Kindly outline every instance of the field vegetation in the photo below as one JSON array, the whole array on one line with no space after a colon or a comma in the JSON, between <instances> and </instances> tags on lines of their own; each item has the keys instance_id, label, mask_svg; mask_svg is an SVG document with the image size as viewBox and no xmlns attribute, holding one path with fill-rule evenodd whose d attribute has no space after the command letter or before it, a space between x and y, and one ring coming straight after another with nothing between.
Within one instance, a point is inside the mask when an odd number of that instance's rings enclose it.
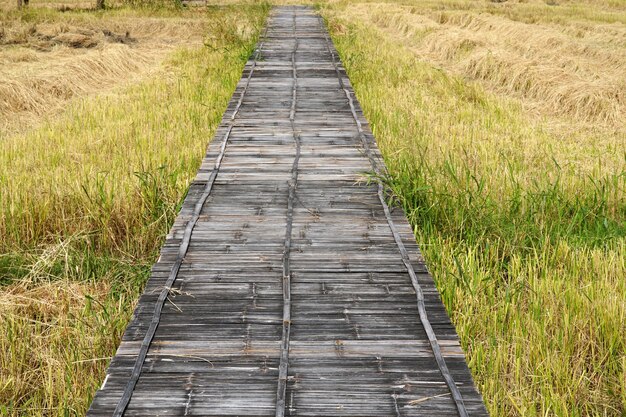
<instances>
[{"instance_id":1,"label":"field vegetation","mask_svg":"<svg viewBox=\"0 0 626 417\"><path fill-rule=\"evenodd\" d=\"M623 0L571 1L405 0L387 3L332 0L319 5L390 170L386 180L407 213L460 336L475 378L492 416L626 416L626 47L626 4ZM94 12L95 2L38 3L17 12L13 1L0 0L0 415L83 415L103 377L108 360L114 352L153 262L239 78L269 9L264 3L240 2L185 9L173 3L107 2L108 10Z\"/></svg>"},{"instance_id":2,"label":"field vegetation","mask_svg":"<svg viewBox=\"0 0 626 417\"><path fill-rule=\"evenodd\" d=\"M109 358L115 351L160 246L233 91L267 13L264 4L191 10L114 8L105 12L49 10L31 2L29 10L3 12L0 23L0 122L0 415L83 415L103 377Z\"/></svg>"},{"instance_id":3,"label":"field vegetation","mask_svg":"<svg viewBox=\"0 0 626 417\"><path fill-rule=\"evenodd\" d=\"M470 366L493 416L626 416L626 140L626 4L622 1L590 2L544 1L508 2L426 0L382 3L333 2L321 8L359 99L375 133L389 169L388 182L415 229L415 233L462 340Z\"/></svg>"}]
</instances>

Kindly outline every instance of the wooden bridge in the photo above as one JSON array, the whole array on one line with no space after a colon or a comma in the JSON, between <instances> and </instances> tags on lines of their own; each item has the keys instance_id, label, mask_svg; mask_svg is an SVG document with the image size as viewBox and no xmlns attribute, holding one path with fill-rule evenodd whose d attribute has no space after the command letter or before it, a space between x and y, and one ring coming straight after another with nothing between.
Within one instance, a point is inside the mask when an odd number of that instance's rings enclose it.
<instances>
[{"instance_id":1,"label":"wooden bridge","mask_svg":"<svg viewBox=\"0 0 626 417\"><path fill-rule=\"evenodd\" d=\"M322 19L306 7L282 7L273 9L266 31L246 69L169 236L117 353L89 411L90 416L202 415L207 416L393 416L483 416L488 415L468 370L458 340L402 211L387 206L385 190L372 173L383 173L384 164Z\"/></svg>"}]
</instances>

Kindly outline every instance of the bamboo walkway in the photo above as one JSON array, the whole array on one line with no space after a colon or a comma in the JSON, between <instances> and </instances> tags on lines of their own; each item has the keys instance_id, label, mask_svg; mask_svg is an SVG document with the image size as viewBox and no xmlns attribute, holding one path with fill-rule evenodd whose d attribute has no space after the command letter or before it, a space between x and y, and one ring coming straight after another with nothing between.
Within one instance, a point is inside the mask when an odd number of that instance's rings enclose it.
<instances>
[{"instance_id":1,"label":"bamboo walkway","mask_svg":"<svg viewBox=\"0 0 626 417\"><path fill-rule=\"evenodd\" d=\"M88 416L202 415L207 416L392 416L487 416L482 400L475 388L457 338L402 211L388 208L383 187L367 175L385 169L375 142L322 20L307 7L279 7L272 10L267 29L248 65L166 243L106 377L91 406Z\"/></svg>"}]
</instances>

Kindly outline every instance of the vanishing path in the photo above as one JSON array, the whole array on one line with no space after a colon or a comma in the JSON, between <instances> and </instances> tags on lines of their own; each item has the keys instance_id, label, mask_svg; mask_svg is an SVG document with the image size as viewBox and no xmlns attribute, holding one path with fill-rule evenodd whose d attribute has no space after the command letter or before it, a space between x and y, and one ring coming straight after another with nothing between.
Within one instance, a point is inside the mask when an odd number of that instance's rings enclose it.
<instances>
[{"instance_id":1,"label":"vanishing path","mask_svg":"<svg viewBox=\"0 0 626 417\"><path fill-rule=\"evenodd\" d=\"M486 411L469 373L458 341L402 210L386 207L383 187L366 181L367 174L385 169L380 154L322 20L306 7L282 7L273 9L266 32L245 71L165 245L101 389L96 396L88 415L312 416L485 416Z\"/></svg>"}]
</instances>

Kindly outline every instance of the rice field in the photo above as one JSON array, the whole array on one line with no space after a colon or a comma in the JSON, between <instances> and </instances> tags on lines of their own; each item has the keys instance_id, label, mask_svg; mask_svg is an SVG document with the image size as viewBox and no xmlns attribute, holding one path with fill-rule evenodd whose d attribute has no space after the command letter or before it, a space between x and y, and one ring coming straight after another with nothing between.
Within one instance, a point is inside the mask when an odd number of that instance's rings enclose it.
<instances>
[{"instance_id":1,"label":"rice field","mask_svg":"<svg viewBox=\"0 0 626 417\"><path fill-rule=\"evenodd\" d=\"M625 0L569 1L406 0L393 3L334 0L316 4L326 21L390 170L386 181L407 214L462 341L471 370L492 416L626 416L626 25ZM74 10L59 11L60 4L34 4L20 13L4 0L0 4L0 415L83 415L114 352L160 246L231 95L268 12L266 3L236 2L186 10L173 7L133 7L118 4L102 13L82 8L83 4L67 2Z\"/></svg>"}]
</instances>

